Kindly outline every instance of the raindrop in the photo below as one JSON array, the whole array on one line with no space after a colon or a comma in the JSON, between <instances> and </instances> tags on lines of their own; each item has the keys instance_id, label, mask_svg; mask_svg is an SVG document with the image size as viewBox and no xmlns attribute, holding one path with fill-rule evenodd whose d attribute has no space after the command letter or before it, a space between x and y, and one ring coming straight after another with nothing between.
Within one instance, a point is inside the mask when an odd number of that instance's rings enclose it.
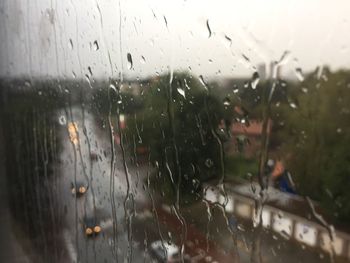
<instances>
[{"instance_id":1,"label":"raindrop","mask_svg":"<svg viewBox=\"0 0 350 263\"><path fill-rule=\"evenodd\" d=\"M207 85L205 81L204 80L203 76L201 75L200 74L199 79L201 84L207 89Z\"/></svg>"},{"instance_id":2,"label":"raindrop","mask_svg":"<svg viewBox=\"0 0 350 263\"><path fill-rule=\"evenodd\" d=\"M114 84L110 84L109 87L111 89L115 92L117 93L117 89Z\"/></svg>"},{"instance_id":3,"label":"raindrop","mask_svg":"<svg viewBox=\"0 0 350 263\"><path fill-rule=\"evenodd\" d=\"M208 31L209 35L208 36L209 39L211 37L212 33L209 23L209 21L207 18L206 24Z\"/></svg>"},{"instance_id":4,"label":"raindrop","mask_svg":"<svg viewBox=\"0 0 350 263\"><path fill-rule=\"evenodd\" d=\"M206 158L205 165L209 168L211 168L213 165L213 161L212 160L208 158L207 160Z\"/></svg>"},{"instance_id":5,"label":"raindrop","mask_svg":"<svg viewBox=\"0 0 350 263\"><path fill-rule=\"evenodd\" d=\"M168 30L168 24L167 20L165 16L163 16L165 24Z\"/></svg>"},{"instance_id":6,"label":"raindrop","mask_svg":"<svg viewBox=\"0 0 350 263\"><path fill-rule=\"evenodd\" d=\"M301 89L303 93L308 93L308 89L304 87L301 88Z\"/></svg>"},{"instance_id":7,"label":"raindrop","mask_svg":"<svg viewBox=\"0 0 350 263\"><path fill-rule=\"evenodd\" d=\"M186 88L189 90L190 90L190 88L188 84L186 79L184 79L184 83Z\"/></svg>"},{"instance_id":8,"label":"raindrop","mask_svg":"<svg viewBox=\"0 0 350 263\"><path fill-rule=\"evenodd\" d=\"M92 70L90 66L88 66L88 70L91 77L93 75Z\"/></svg>"},{"instance_id":9,"label":"raindrop","mask_svg":"<svg viewBox=\"0 0 350 263\"><path fill-rule=\"evenodd\" d=\"M283 65L287 64L290 57L291 52L287 50L282 54L282 55L279 61L278 60L278 65Z\"/></svg>"},{"instance_id":10,"label":"raindrop","mask_svg":"<svg viewBox=\"0 0 350 263\"><path fill-rule=\"evenodd\" d=\"M66 125L66 119L64 115L60 115L62 116L59 116L58 121L60 125Z\"/></svg>"},{"instance_id":11,"label":"raindrop","mask_svg":"<svg viewBox=\"0 0 350 263\"><path fill-rule=\"evenodd\" d=\"M70 50L73 50L73 43L72 39L69 39L69 43L68 43Z\"/></svg>"},{"instance_id":12,"label":"raindrop","mask_svg":"<svg viewBox=\"0 0 350 263\"><path fill-rule=\"evenodd\" d=\"M143 56L141 56L140 62L143 64L147 63L146 62L145 57Z\"/></svg>"},{"instance_id":13,"label":"raindrop","mask_svg":"<svg viewBox=\"0 0 350 263\"><path fill-rule=\"evenodd\" d=\"M224 37L225 42L229 48L230 46L231 48L232 43L232 39L226 35Z\"/></svg>"},{"instance_id":14,"label":"raindrop","mask_svg":"<svg viewBox=\"0 0 350 263\"><path fill-rule=\"evenodd\" d=\"M99 50L99 45L96 39L93 43L93 46L95 51Z\"/></svg>"},{"instance_id":15,"label":"raindrop","mask_svg":"<svg viewBox=\"0 0 350 263\"><path fill-rule=\"evenodd\" d=\"M241 54L244 60L248 63L250 63L250 59L244 54Z\"/></svg>"},{"instance_id":16,"label":"raindrop","mask_svg":"<svg viewBox=\"0 0 350 263\"><path fill-rule=\"evenodd\" d=\"M286 81L280 80L279 83L281 86L282 87L287 87L287 85Z\"/></svg>"},{"instance_id":17,"label":"raindrop","mask_svg":"<svg viewBox=\"0 0 350 263\"><path fill-rule=\"evenodd\" d=\"M30 81L25 81L24 85L29 88L32 86Z\"/></svg>"},{"instance_id":18,"label":"raindrop","mask_svg":"<svg viewBox=\"0 0 350 263\"><path fill-rule=\"evenodd\" d=\"M132 57L130 53L127 53L128 68L130 71L133 67L133 64Z\"/></svg>"},{"instance_id":19,"label":"raindrop","mask_svg":"<svg viewBox=\"0 0 350 263\"><path fill-rule=\"evenodd\" d=\"M186 98L185 95L185 89L184 91L183 87L178 87L177 90L179 94L185 98Z\"/></svg>"},{"instance_id":20,"label":"raindrop","mask_svg":"<svg viewBox=\"0 0 350 263\"><path fill-rule=\"evenodd\" d=\"M341 133L342 131L342 129L341 128L337 128L336 132L337 130L337 133Z\"/></svg>"},{"instance_id":21,"label":"raindrop","mask_svg":"<svg viewBox=\"0 0 350 263\"><path fill-rule=\"evenodd\" d=\"M85 78L88 83L90 87L91 88L92 88L91 81L89 75L85 74Z\"/></svg>"},{"instance_id":22,"label":"raindrop","mask_svg":"<svg viewBox=\"0 0 350 263\"><path fill-rule=\"evenodd\" d=\"M258 72L254 72L253 74L251 83L252 89L256 89L257 86L259 82L260 78Z\"/></svg>"},{"instance_id":23,"label":"raindrop","mask_svg":"<svg viewBox=\"0 0 350 263\"><path fill-rule=\"evenodd\" d=\"M302 69L300 68L296 68L295 71L296 76L300 82L303 82L304 80L304 76L302 72Z\"/></svg>"},{"instance_id":24,"label":"raindrop","mask_svg":"<svg viewBox=\"0 0 350 263\"><path fill-rule=\"evenodd\" d=\"M229 98L227 97L225 98L224 98L223 102L224 106L229 106L231 102Z\"/></svg>"},{"instance_id":25,"label":"raindrop","mask_svg":"<svg viewBox=\"0 0 350 263\"><path fill-rule=\"evenodd\" d=\"M197 189L198 188L200 184L199 180L195 179L192 179L192 183L195 189Z\"/></svg>"},{"instance_id":26,"label":"raindrop","mask_svg":"<svg viewBox=\"0 0 350 263\"><path fill-rule=\"evenodd\" d=\"M235 84L233 86L233 93L236 94L239 92L238 86Z\"/></svg>"},{"instance_id":27,"label":"raindrop","mask_svg":"<svg viewBox=\"0 0 350 263\"><path fill-rule=\"evenodd\" d=\"M289 106L293 109L297 109L297 107L296 103L290 101L289 104Z\"/></svg>"},{"instance_id":28,"label":"raindrop","mask_svg":"<svg viewBox=\"0 0 350 263\"><path fill-rule=\"evenodd\" d=\"M246 230L244 226L240 224L238 224L237 227L238 230L242 232L245 232Z\"/></svg>"}]
</instances>

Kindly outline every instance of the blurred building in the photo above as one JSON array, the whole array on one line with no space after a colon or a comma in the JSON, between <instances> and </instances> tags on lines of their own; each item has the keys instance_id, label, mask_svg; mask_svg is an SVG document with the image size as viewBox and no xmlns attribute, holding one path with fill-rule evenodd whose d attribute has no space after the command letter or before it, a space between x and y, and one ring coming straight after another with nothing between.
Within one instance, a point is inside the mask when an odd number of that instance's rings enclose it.
<instances>
[{"instance_id":1,"label":"blurred building","mask_svg":"<svg viewBox=\"0 0 350 263\"><path fill-rule=\"evenodd\" d=\"M226 144L228 144L226 149L228 154L234 155L237 154L241 154L248 158L255 157L259 152L261 148L262 144L263 122L259 120L249 120L249 122L233 122L230 128L231 136L232 134L231 140ZM272 120L269 118L267 126L267 135L271 134L272 124Z\"/></svg>"}]
</instances>

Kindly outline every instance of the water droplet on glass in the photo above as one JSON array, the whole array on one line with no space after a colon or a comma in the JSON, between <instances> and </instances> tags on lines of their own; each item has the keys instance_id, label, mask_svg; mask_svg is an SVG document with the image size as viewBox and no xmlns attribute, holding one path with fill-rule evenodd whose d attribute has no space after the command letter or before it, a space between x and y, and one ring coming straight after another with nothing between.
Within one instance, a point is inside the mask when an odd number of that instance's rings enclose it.
<instances>
[{"instance_id":1,"label":"water droplet on glass","mask_svg":"<svg viewBox=\"0 0 350 263\"><path fill-rule=\"evenodd\" d=\"M92 70L90 66L88 66L88 70L91 77L93 75Z\"/></svg>"},{"instance_id":2,"label":"water droplet on glass","mask_svg":"<svg viewBox=\"0 0 350 263\"><path fill-rule=\"evenodd\" d=\"M167 20L165 16L163 16L164 21L167 29L168 29L168 24Z\"/></svg>"},{"instance_id":3,"label":"water droplet on glass","mask_svg":"<svg viewBox=\"0 0 350 263\"><path fill-rule=\"evenodd\" d=\"M96 39L93 43L93 47L95 51L99 50L99 45Z\"/></svg>"},{"instance_id":4,"label":"water droplet on glass","mask_svg":"<svg viewBox=\"0 0 350 263\"><path fill-rule=\"evenodd\" d=\"M188 84L186 79L184 79L184 83L186 88L188 89L186 90L190 90L190 88Z\"/></svg>"},{"instance_id":5,"label":"water droplet on glass","mask_svg":"<svg viewBox=\"0 0 350 263\"><path fill-rule=\"evenodd\" d=\"M292 102L289 102L289 106L293 109L297 109L297 107L296 103Z\"/></svg>"},{"instance_id":6,"label":"water droplet on glass","mask_svg":"<svg viewBox=\"0 0 350 263\"><path fill-rule=\"evenodd\" d=\"M201 84L207 89L207 85L205 81L204 80L203 76L201 75L200 74L199 79Z\"/></svg>"},{"instance_id":7,"label":"water droplet on glass","mask_svg":"<svg viewBox=\"0 0 350 263\"><path fill-rule=\"evenodd\" d=\"M212 33L209 23L209 19L208 21L207 19L206 24L208 31L209 35L208 36L209 39L211 37Z\"/></svg>"},{"instance_id":8,"label":"water droplet on glass","mask_svg":"<svg viewBox=\"0 0 350 263\"><path fill-rule=\"evenodd\" d=\"M209 159L206 159L205 163L206 167L211 168L213 165L213 161L212 160L208 158Z\"/></svg>"},{"instance_id":9,"label":"water droplet on glass","mask_svg":"<svg viewBox=\"0 0 350 263\"><path fill-rule=\"evenodd\" d=\"M143 56L141 56L140 62L143 64L147 63L146 62L145 57Z\"/></svg>"},{"instance_id":10,"label":"water droplet on glass","mask_svg":"<svg viewBox=\"0 0 350 263\"><path fill-rule=\"evenodd\" d=\"M62 116L59 116L58 121L60 125L66 125L66 119L64 115L60 115Z\"/></svg>"},{"instance_id":11,"label":"water droplet on glass","mask_svg":"<svg viewBox=\"0 0 350 263\"><path fill-rule=\"evenodd\" d=\"M199 187L200 183L198 179L192 179L192 183L195 189L196 188L197 189Z\"/></svg>"},{"instance_id":12,"label":"water droplet on glass","mask_svg":"<svg viewBox=\"0 0 350 263\"><path fill-rule=\"evenodd\" d=\"M224 106L229 106L231 102L229 98L227 97L225 98L224 98L223 102Z\"/></svg>"},{"instance_id":13,"label":"water droplet on glass","mask_svg":"<svg viewBox=\"0 0 350 263\"><path fill-rule=\"evenodd\" d=\"M73 43L72 39L69 39L69 43L68 43L70 50L73 50Z\"/></svg>"},{"instance_id":14,"label":"water droplet on glass","mask_svg":"<svg viewBox=\"0 0 350 263\"><path fill-rule=\"evenodd\" d=\"M117 93L117 89L114 84L110 84L109 87L111 89L115 92Z\"/></svg>"},{"instance_id":15,"label":"water droplet on glass","mask_svg":"<svg viewBox=\"0 0 350 263\"><path fill-rule=\"evenodd\" d=\"M32 86L30 81L25 81L24 85L29 88Z\"/></svg>"},{"instance_id":16,"label":"water droplet on glass","mask_svg":"<svg viewBox=\"0 0 350 263\"><path fill-rule=\"evenodd\" d=\"M127 65L129 70L131 70L133 68L133 64L132 57L130 53L127 53L127 58L128 64Z\"/></svg>"},{"instance_id":17,"label":"water droplet on glass","mask_svg":"<svg viewBox=\"0 0 350 263\"><path fill-rule=\"evenodd\" d=\"M238 230L242 232L245 232L246 230L244 226L240 224L238 224L237 227Z\"/></svg>"},{"instance_id":18,"label":"water droplet on glass","mask_svg":"<svg viewBox=\"0 0 350 263\"><path fill-rule=\"evenodd\" d=\"M177 90L179 94L185 98L185 91L182 87L178 87Z\"/></svg>"},{"instance_id":19,"label":"water droplet on glass","mask_svg":"<svg viewBox=\"0 0 350 263\"><path fill-rule=\"evenodd\" d=\"M250 63L250 59L244 54L242 54L243 59L248 63Z\"/></svg>"},{"instance_id":20,"label":"water droplet on glass","mask_svg":"<svg viewBox=\"0 0 350 263\"><path fill-rule=\"evenodd\" d=\"M291 52L287 50L282 54L282 55L279 61L278 60L278 65L283 65L287 64L290 57Z\"/></svg>"},{"instance_id":21,"label":"water droplet on glass","mask_svg":"<svg viewBox=\"0 0 350 263\"><path fill-rule=\"evenodd\" d=\"M254 72L253 74L251 83L252 89L256 89L257 86L259 82L260 78L258 72Z\"/></svg>"},{"instance_id":22,"label":"water droplet on glass","mask_svg":"<svg viewBox=\"0 0 350 263\"><path fill-rule=\"evenodd\" d=\"M226 35L225 34L224 39L226 44L228 48L230 48L232 44L232 39Z\"/></svg>"},{"instance_id":23,"label":"water droplet on glass","mask_svg":"<svg viewBox=\"0 0 350 263\"><path fill-rule=\"evenodd\" d=\"M302 69L300 68L296 68L295 71L296 76L300 82L303 82L304 80L304 76L302 72Z\"/></svg>"}]
</instances>

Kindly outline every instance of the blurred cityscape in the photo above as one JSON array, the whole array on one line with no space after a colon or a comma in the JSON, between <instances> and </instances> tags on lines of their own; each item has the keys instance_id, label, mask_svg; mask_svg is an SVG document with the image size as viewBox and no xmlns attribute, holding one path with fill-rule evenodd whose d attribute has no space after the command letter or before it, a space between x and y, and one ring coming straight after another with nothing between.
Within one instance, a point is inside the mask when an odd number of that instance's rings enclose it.
<instances>
[{"instance_id":1,"label":"blurred cityscape","mask_svg":"<svg viewBox=\"0 0 350 263\"><path fill-rule=\"evenodd\" d=\"M1 170L3 210L1 224L6 234L1 246L5 262L48 262L151 262L157 260L163 262L347 262L350 258L350 196L349 187L350 133L350 72L345 70L333 71L325 66L313 72L305 73L296 68L296 79L283 79L277 61L267 66L259 65L256 72L245 78L207 78L180 71L143 79L119 79L99 80L88 74L85 79L2 79L0 84L1 110Z\"/></svg>"}]
</instances>

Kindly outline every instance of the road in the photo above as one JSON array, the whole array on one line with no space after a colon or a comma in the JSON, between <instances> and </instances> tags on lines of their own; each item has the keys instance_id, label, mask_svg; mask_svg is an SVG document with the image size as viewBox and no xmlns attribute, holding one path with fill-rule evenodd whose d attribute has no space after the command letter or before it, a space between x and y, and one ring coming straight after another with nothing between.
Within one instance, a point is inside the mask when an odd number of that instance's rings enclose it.
<instances>
[{"instance_id":1,"label":"road","mask_svg":"<svg viewBox=\"0 0 350 263\"><path fill-rule=\"evenodd\" d=\"M140 249L138 243L132 239L132 229L129 221L136 212L137 207L141 206L145 199L145 192L142 186L144 177L149 169L145 166L139 167L130 164L130 160L124 160L121 149L119 145L115 145L114 168L111 176L112 150L108 126L103 129L92 115L85 111L84 118L80 107L74 107L66 115L65 111L58 112L57 118L61 125L59 138L62 138L62 148L60 154L60 172L62 176L60 180L60 202L65 212L65 228L63 232L66 245L69 252L71 261L88 262L123 262L129 258L131 262L147 262L149 257L144 253L144 249ZM102 231L97 237L88 238L85 234L83 227L84 217L96 217L101 218ZM84 195L77 197L71 193L71 186L76 181L88 185L88 189ZM76 125L76 133L78 142L71 139L68 127L73 121ZM97 155L97 160L91 159L91 153ZM128 174L130 186L128 190L126 173ZM127 192L129 197L125 203ZM124 161L127 166L124 170ZM115 222L116 229L112 227Z\"/></svg>"},{"instance_id":2,"label":"road","mask_svg":"<svg viewBox=\"0 0 350 263\"><path fill-rule=\"evenodd\" d=\"M81 107L74 107L67 113L63 110L57 113L57 119L61 126L59 137L61 138L62 144L59 169L62 176L59 183L60 203L64 210L65 226L63 232L64 242L71 262L153 262L148 252L150 243L159 239L171 240L178 244L181 237L181 223L174 213L165 210L158 192L153 197L151 191L145 184L147 176L152 170L147 164L133 165L130 159L130 154L125 153L125 160L120 146L115 143L114 170L111 177L112 150L110 137L109 126L103 128L91 113L85 112L83 116ZM192 262L232 262L232 256L224 254L214 243L210 241L210 249L206 250L205 234L201 233L193 226L188 225L185 246L186 253L192 257ZM102 233L95 237L89 238L85 235L83 227L84 216L102 216ZM71 185L77 182L88 185L88 190L83 196L77 197L71 193ZM98 156L95 160L91 159L91 153ZM71 123L75 123L73 128L69 128ZM116 229L112 227L115 221ZM129 179L129 189L127 178L127 174Z\"/></svg>"}]
</instances>

